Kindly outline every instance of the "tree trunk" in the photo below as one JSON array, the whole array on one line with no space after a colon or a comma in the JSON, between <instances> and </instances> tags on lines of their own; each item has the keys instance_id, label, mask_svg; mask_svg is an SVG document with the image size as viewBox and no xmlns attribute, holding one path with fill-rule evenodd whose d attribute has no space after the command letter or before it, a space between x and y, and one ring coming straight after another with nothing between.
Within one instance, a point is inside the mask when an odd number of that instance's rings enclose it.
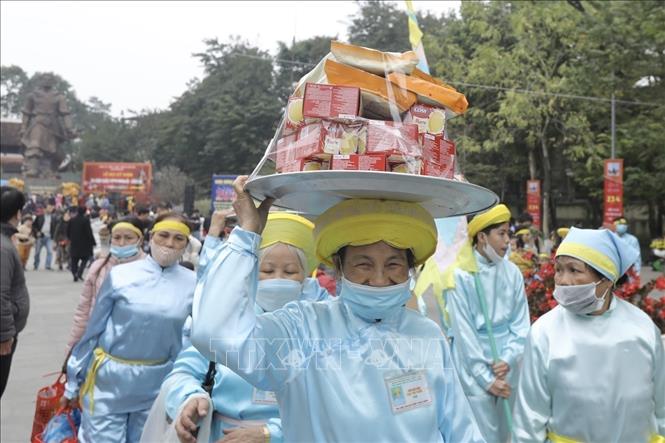
<instances>
[{"instance_id":1,"label":"tree trunk","mask_svg":"<svg viewBox=\"0 0 665 443\"><path fill-rule=\"evenodd\" d=\"M531 181L536 179L537 169L536 163L535 150L534 148L530 148L528 154L529 173Z\"/></svg>"},{"instance_id":2,"label":"tree trunk","mask_svg":"<svg viewBox=\"0 0 665 443\"><path fill-rule=\"evenodd\" d=\"M663 217L665 214L665 204L660 201L654 201L650 200L648 203L649 213L649 239L659 238L665 234L663 223Z\"/></svg>"},{"instance_id":3,"label":"tree trunk","mask_svg":"<svg viewBox=\"0 0 665 443\"><path fill-rule=\"evenodd\" d=\"M649 239L654 238L654 233L656 228L657 212L657 207L653 200L647 200L648 216L648 227Z\"/></svg>"},{"instance_id":4,"label":"tree trunk","mask_svg":"<svg viewBox=\"0 0 665 443\"><path fill-rule=\"evenodd\" d=\"M546 116L541 135L541 145L543 161L543 174L542 197L543 204L542 213L542 231L547 239L551 226L550 200L551 194L551 169L549 153L549 148L547 144L547 131L550 120L549 116Z\"/></svg>"}]
</instances>

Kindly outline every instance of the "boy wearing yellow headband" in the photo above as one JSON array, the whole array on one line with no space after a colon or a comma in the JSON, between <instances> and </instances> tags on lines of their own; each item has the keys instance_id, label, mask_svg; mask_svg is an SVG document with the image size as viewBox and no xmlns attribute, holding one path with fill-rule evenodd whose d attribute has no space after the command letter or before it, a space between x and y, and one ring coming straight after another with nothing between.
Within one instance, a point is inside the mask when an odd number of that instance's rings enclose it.
<instances>
[{"instance_id":1,"label":"boy wearing yellow headband","mask_svg":"<svg viewBox=\"0 0 665 443\"><path fill-rule=\"evenodd\" d=\"M239 177L235 183L237 199L234 204L240 223L216 257L204 279L199 280L195 302L192 341L203 354L225 364L259 389L274 391L279 404L285 441L385 441L478 442L483 441L456 375L447 343L436 324L404 306L411 295L411 273L415 265L422 263L435 251L437 232L431 215L417 204L376 200L346 200L327 210L316 220L315 243L318 259L336 266L341 276L341 293L336 299L322 302L293 302L276 311L257 316L251 307L256 293L257 251L271 199L264 201L258 209L244 189L247 177Z\"/></svg>"},{"instance_id":2,"label":"boy wearing yellow headband","mask_svg":"<svg viewBox=\"0 0 665 443\"><path fill-rule=\"evenodd\" d=\"M514 410L515 426L514 443L550 441L556 443L594 442L665 442L665 357L659 329L647 315L629 302L613 296L613 288L624 280L623 276L636 259L637 252L611 231L572 228L557 250L554 297L560 305L541 317L533 324L525 352L523 366Z\"/></svg>"},{"instance_id":3,"label":"boy wearing yellow headband","mask_svg":"<svg viewBox=\"0 0 665 443\"><path fill-rule=\"evenodd\" d=\"M530 325L527 302L522 274L516 265L506 259L510 240L509 229L510 212L505 205L500 204L488 211L473 218L468 225L468 232L470 244L465 250L466 259L459 260L445 294L445 298L451 324L449 331L454 361L463 387L486 441L507 441L509 429L508 418L504 415L509 409L501 403L511 398L518 378L518 370ZM498 359L493 356L495 348Z\"/></svg>"}]
</instances>

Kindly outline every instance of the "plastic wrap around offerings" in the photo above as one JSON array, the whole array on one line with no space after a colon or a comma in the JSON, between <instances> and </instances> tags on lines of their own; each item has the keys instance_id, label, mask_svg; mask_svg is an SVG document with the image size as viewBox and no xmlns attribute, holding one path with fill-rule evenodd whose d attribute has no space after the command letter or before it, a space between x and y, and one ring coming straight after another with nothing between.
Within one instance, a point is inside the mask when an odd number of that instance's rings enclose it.
<instances>
[{"instance_id":1,"label":"plastic wrap around offerings","mask_svg":"<svg viewBox=\"0 0 665 443\"><path fill-rule=\"evenodd\" d=\"M466 111L468 105L465 97L453 88L415 68L417 59L412 51L401 54L388 53L332 41L330 53L299 81L284 107L284 115L261 161L252 174L248 186L256 183L254 190L257 194L278 198L276 205L298 210L306 209L313 213L324 208L334 198L369 198L374 195L410 201L419 201L425 195L435 200L433 213L451 215L483 210L494 203L496 196L488 191L469 184L460 185L473 199L465 195L448 181L455 180L456 148L446 129L449 118ZM424 178L420 180L404 180L408 175ZM452 193L444 198L447 185ZM423 177L447 180L433 181Z\"/></svg>"},{"instance_id":2,"label":"plastic wrap around offerings","mask_svg":"<svg viewBox=\"0 0 665 443\"><path fill-rule=\"evenodd\" d=\"M253 173L253 177L275 174L309 171L346 170L389 172L447 178L452 180L455 170L455 144L447 138L446 123L450 117L465 111L467 106L466 97L449 86L415 68L418 60L414 52L389 53L333 41L330 53L311 71L301 79L284 105L283 118L260 163Z\"/></svg>"}]
</instances>

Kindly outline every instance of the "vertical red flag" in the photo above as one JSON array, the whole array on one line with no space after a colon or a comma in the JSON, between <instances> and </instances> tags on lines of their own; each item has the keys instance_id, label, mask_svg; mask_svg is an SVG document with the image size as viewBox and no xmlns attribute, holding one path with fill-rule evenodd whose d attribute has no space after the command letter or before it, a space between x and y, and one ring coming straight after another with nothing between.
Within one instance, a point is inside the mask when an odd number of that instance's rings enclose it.
<instances>
[{"instance_id":1,"label":"vertical red flag","mask_svg":"<svg viewBox=\"0 0 665 443\"><path fill-rule=\"evenodd\" d=\"M533 226L538 229L542 228L541 227L541 184L540 180L527 180L527 212L532 216L533 220Z\"/></svg>"},{"instance_id":2,"label":"vertical red flag","mask_svg":"<svg viewBox=\"0 0 665 443\"><path fill-rule=\"evenodd\" d=\"M617 218L623 216L623 159L612 159L604 161L604 202L603 219L604 223L611 223Z\"/></svg>"}]
</instances>

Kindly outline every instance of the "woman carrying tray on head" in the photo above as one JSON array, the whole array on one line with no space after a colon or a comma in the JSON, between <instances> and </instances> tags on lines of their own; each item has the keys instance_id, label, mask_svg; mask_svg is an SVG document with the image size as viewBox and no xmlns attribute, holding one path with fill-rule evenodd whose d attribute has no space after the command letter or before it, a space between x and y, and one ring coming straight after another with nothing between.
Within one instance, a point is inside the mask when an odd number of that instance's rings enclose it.
<instances>
[{"instance_id":1,"label":"woman carrying tray on head","mask_svg":"<svg viewBox=\"0 0 665 443\"><path fill-rule=\"evenodd\" d=\"M415 203L374 200L347 200L331 208L317 219L315 234L316 251L320 259L336 266L341 276L341 292L338 299L320 302L293 302L278 310L257 316L253 308L257 290L258 250L268 210L273 200L265 200L257 210L244 188L248 177L239 177L235 183L237 198L234 204L240 223L209 266L209 272L199 280L193 313L192 343L206 356L226 365L259 389L275 392L279 404L285 441L381 441L478 442L483 441L453 367L449 348L439 328L431 321L403 306L410 297L411 270L434 253L437 239L436 229L431 215Z\"/></svg>"}]
</instances>

